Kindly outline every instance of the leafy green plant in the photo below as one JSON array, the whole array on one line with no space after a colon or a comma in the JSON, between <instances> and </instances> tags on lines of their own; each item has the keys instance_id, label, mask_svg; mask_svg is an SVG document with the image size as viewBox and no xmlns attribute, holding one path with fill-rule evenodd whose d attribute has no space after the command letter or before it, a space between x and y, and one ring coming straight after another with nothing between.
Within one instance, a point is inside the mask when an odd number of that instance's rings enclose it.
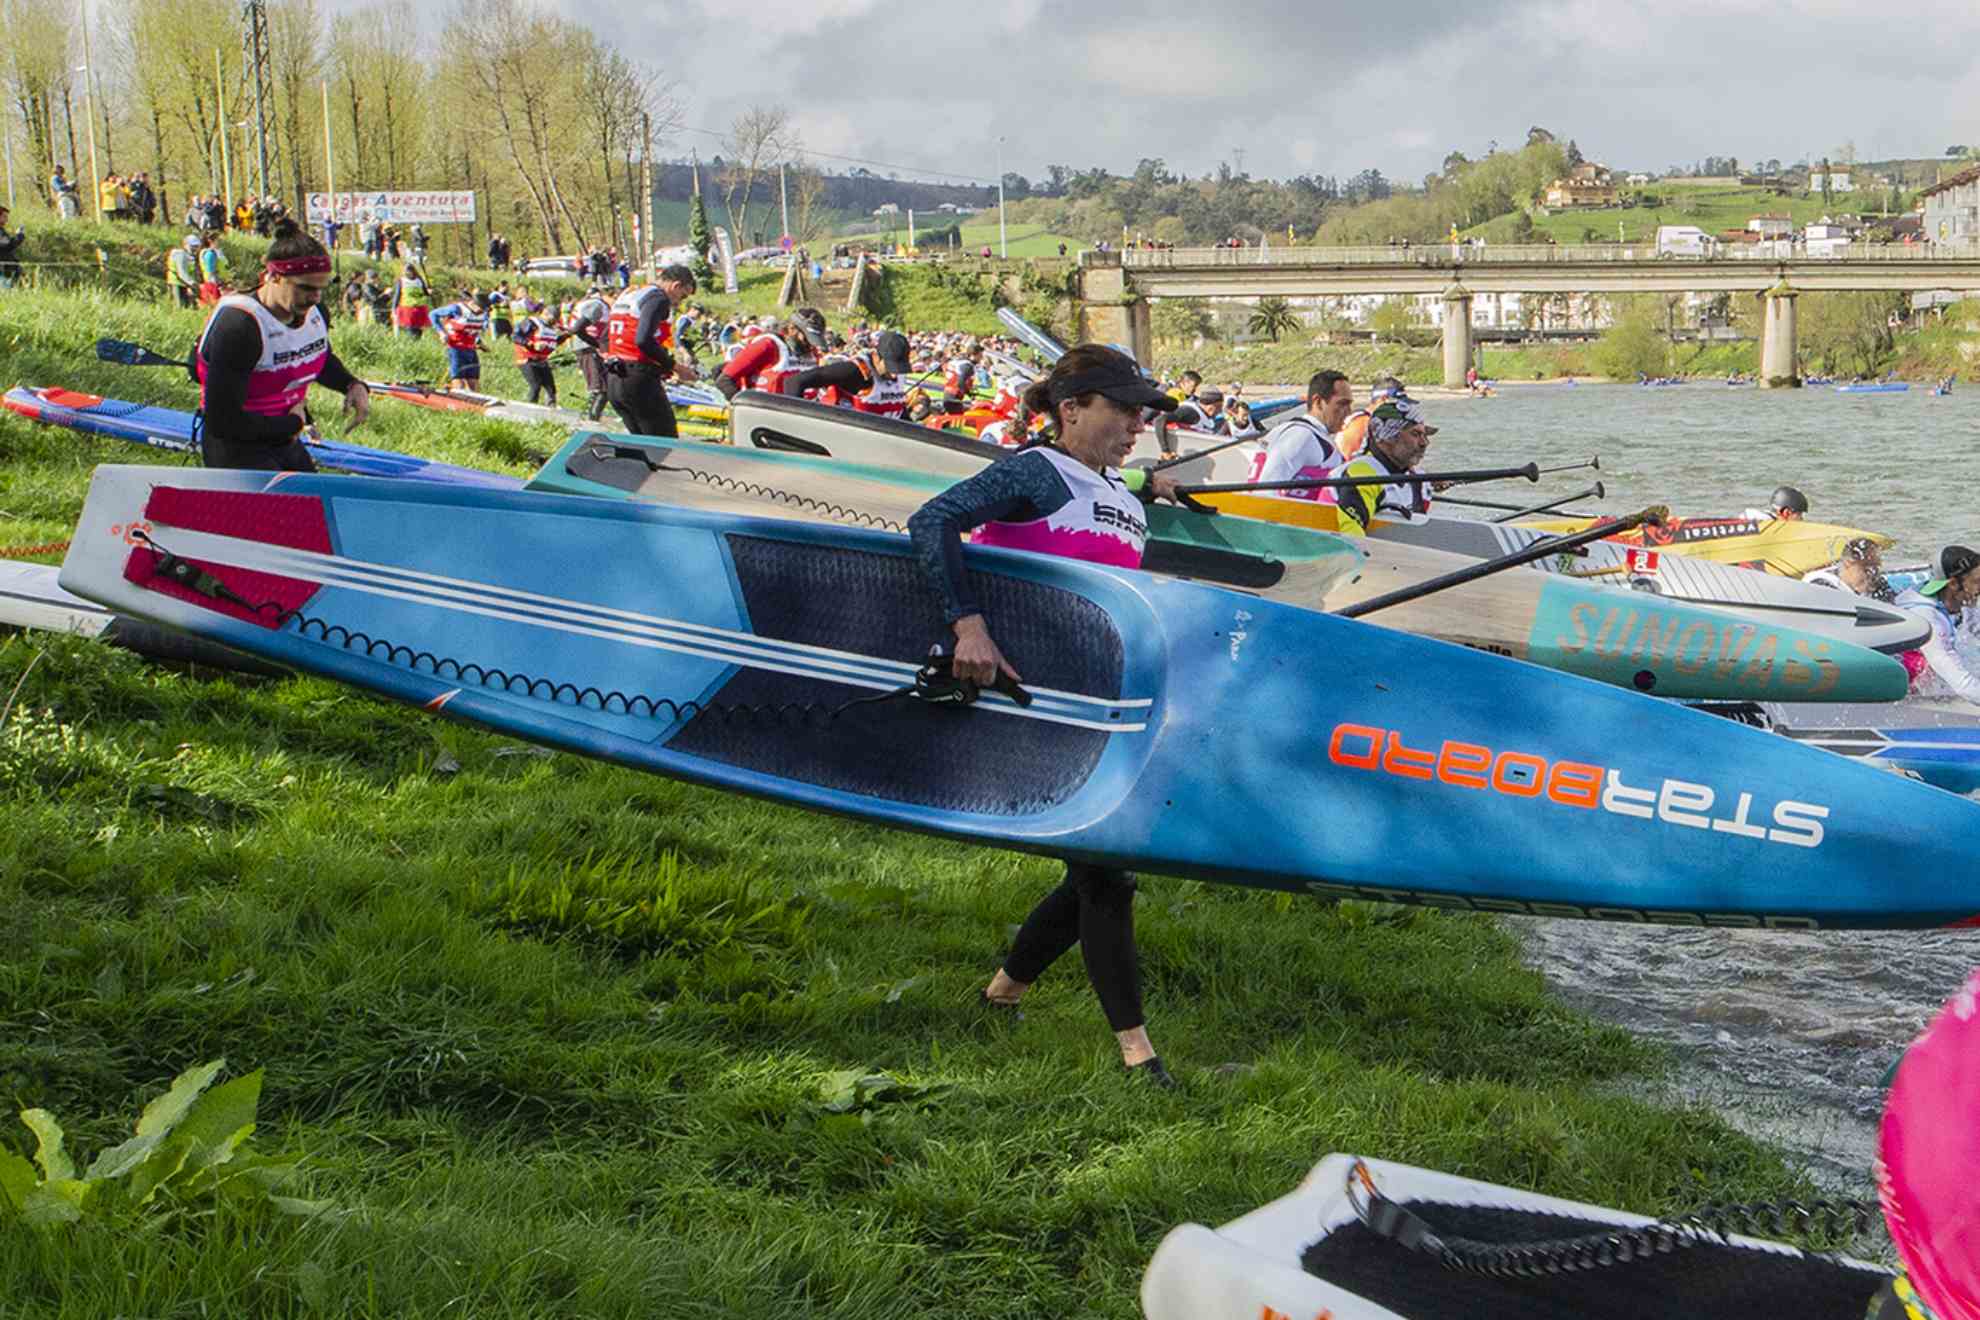
<instances>
[{"instance_id":1,"label":"leafy green plant","mask_svg":"<svg viewBox=\"0 0 1980 1320\"><path fill-rule=\"evenodd\" d=\"M915 1110L926 1108L944 1096L952 1088L946 1083L916 1083L901 1080L885 1072L852 1069L832 1072L822 1079L816 1091L815 1107L820 1127L829 1130L854 1130L871 1125L883 1117L887 1108Z\"/></svg>"},{"instance_id":2,"label":"leafy green plant","mask_svg":"<svg viewBox=\"0 0 1980 1320\"><path fill-rule=\"evenodd\" d=\"M208 1090L226 1062L220 1058L182 1073L167 1091L146 1105L131 1139L100 1153L81 1174L65 1147L65 1134L53 1115L42 1109L23 1110L19 1117L38 1139L33 1163L13 1152L0 1152L0 1203L31 1227L46 1228L83 1219L159 1210L170 1214L192 1201L226 1196L263 1200L282 1212L308 1216L328 1208L329 1202L301 1200L281 1193L296 1174L296 1164L246 1152L244 1145L253 1132L263 1074L260 1070Z\"/></svg>"}]
</instances>

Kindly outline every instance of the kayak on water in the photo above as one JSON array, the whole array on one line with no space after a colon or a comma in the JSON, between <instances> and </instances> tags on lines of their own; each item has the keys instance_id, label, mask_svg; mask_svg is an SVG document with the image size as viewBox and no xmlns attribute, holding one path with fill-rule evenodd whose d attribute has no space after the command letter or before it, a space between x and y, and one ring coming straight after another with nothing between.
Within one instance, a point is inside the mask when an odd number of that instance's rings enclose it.
<instances>
[{"instance_id":1,"label":"kayak on water","mask_svg":"<svg viewBox=\"0 0 1980 1320\"><path fill-rule=\"evenodd\" d=\"M198 454L199 419L198 414L54 388L15 387L0 398L0 407L45 424L125 440L168 451ZM514 477L345 442L303 440L314 461L323 469L347 473L516 490L524 483Z\"/></svg>"},{"instance_id":2,"label":"kayak on water","mask_svg":"<svg viewBox=\"0 0 1980 1320\"><path fill-rule=\"evenodd\" d=\"M1946 926L1980 914L1980 879L1969 862L1980 833L1980 805L1723 719L1515 661L1200 583L1038 554L967 546L962 552L1026 686L962 704L913 697L943 694L928 646L945 632L936 595L905 537L871 530L599 499L351 477L100 465L59 579L65 589L106 606L481 726L650 772L893 827L1113 867L1277 890L1624 921L1785 929ZM1366 839L1433 818L1404 851L1366 848ZM1260 830L1260 820L1322 820L1331 828Z\"/></svg>"},{"instance_id":3,"label":"kayak on water","mask_svg":"<svg viewBox=\"0 0 1980 1320\"><path fill-rule=\"evenodd\" d=\"M1895 544L1895 539L1885 534L1800 519L1676 516L1658 526L1635 529L1607 538L1616 543L1643 547L1797 578L1838 561L1846 544L1862 539L1885 549ZM1594 524L1593 518L1522 519L1517 525L1552 533L1578 531Z\"/></svg>"},{"instance_id":4,"label":"kayak on water","mask_svg":"<svg viewBox=\"0 0 1980 1320\"><path fill-rule=\"evenodd\" d=\"M1903 666L1874 652L1789 627L1763 629L1725 614L1542 575L1503 573L1377 612L1371 621L1666 697L1740 692L1756 700L1762 690L1801 700L1893 699L1906 691ZM775 516L899 531L920 505L952 483L951 477L837 458L832 432L816 430L813 450L799 453L605 436L576 436L533 478L529 488L609 498L634 498L722 513ZM1207 516L1158 503L1147 508L1151 538L1143 568L1260 592L1267 598L1312 609L1338 610L1466 568L1476 561L1425 550L1363 542L1251 519Z\"/></svg>"},{"instance_id":5,"label":"kayak on water","mask_svg":"<svg viewBox=\"0 0 1980 1320\"><path fill-rule=\"evenodd\" d=\"M1673 555L1640 555L1632 565L1627 547L1597 542L1578 552L1535 563L1533 571L1583 576L1589 584L1631 589L1622 601L1603 593L1601 620L1585 640L1605 649L1614 645L1614 630L1650 599L1706 606L1770 628L1786 628L1891 653L1917 648L1930 633L1927 625L1896 608L1798 581ZM801 400L744 391L731 404L735 445L778 449L962 478L1011 452L979 441ZM1375 535L1364 540L1372 559L1360 585L1370 593L1397 588L1529 546L1545 535L1529 529L1435 515L1424 524L1376 524ZM1526 647L1539 596L1510 572L1465 589L1469 597L1446 594L1383 613L1386 625L1528 658ZM1338 508L1315 501L1240 494L1202 497L1205 502L1251 518L1294 523L1327 531L1338 530ZM1607 608L1623 610L1610 620Z\"/></svg>"},{"instance_id":6,"label":"kayak on water","mask_svg":"<svg viewBox=\"0 0 1980 1320\"><path fill-rule=\"evenodd\" d=\"M1809 1253L1789 1245L1710 1226L1735 1217L1703 1209L1689 1232L1679 1224L1387 1161L1333 1153L1317 1164L1295 1191L1215 1229L1198 1224L1182 1224L1165 1235L1143 1276L1140 1299L1147 1320L1478 1320L1482 1317L1614 1317L1620 1320L1749 1320L1757 1303L1795 1320L1860 1320L1891 1274L1880 1266L1842 1256ZM1873 1206L1838 1208L1835 1218L1853 1226L1879 1218ZM1520 1269L1497 1273L1488 1265L1513 1263L1489 1248L1521 1245ZM1406 1247L1417 1229L1435 1233L1438 1242Z\"/></svg>"}]
</instances>

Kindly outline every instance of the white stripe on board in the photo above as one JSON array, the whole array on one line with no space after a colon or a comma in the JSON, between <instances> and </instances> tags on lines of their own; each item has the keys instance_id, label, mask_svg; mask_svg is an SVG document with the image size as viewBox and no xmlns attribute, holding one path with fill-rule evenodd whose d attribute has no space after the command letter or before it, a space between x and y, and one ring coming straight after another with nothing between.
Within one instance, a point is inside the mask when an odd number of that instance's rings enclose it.
<instances>
[{"instance_id":1,"label":"white stripe on board","mask_svg":"<svg viewBox=\"0 0 1980 1320\"><path fill-rule=\"evenodd\" d=\"M747 634L588 605L263 543L176 528L171 534L172 552L185 557L219 562L414 603L753 668L886 692L911 682L916 665L822 648L785 644ZM1039 691L1048 700L1023 709L999 692L984 691L979 700L1000 713L1110 733L1144 731L1148 724L1080 717L1068 712L1147 708L1152 698L1114 702L1073 694ZM419 579L448 583L445 587L424 585ZM492 602L476 598L477 586Z\"/></svg>"}]
</instances>

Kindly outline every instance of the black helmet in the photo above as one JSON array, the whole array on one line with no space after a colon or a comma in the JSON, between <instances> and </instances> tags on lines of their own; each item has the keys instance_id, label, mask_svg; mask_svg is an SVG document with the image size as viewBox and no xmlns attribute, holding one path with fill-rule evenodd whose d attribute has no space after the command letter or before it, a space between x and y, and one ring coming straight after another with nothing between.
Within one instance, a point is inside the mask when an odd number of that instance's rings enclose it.
<instances>
[{"instance_id":1,"label":"black helmet","mask_svg":"<svg viewBox=\"0 0 1980 1320\"><path fill-rule=\"evenodd\" d=\"M1791 486L1784 485L1777 488L1771 497L1770 506L1777 510L1785 509L1804 516L1809 512L1809 503L1805 495L1797 489Z\"/></svg>"}]
</instances>

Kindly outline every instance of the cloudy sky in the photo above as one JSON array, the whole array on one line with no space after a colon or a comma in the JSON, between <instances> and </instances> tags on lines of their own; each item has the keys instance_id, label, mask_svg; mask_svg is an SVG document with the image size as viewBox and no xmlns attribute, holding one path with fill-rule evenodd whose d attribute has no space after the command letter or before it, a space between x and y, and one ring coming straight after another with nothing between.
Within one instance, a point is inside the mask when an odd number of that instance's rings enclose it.
<instances>
[{"instance_id":1,"label":"cloudy sky","mask_svg":"<svg viewBox=\"0 0 1980 1320\"><path fill-rule=\"evenodd\" d=\"M1588 156L1624 168L1657 170L1712 154L1791 161L1853 143L1860 158L1939 154L1947 144L1980 141L1980 0L1922 0L1896 7L1845 0L1391 0L1246 0L1185 4L1167 0L977 0L973 3L812 0L767 9L730 0L542 0L671 75L690 126L719 130L750 103L780 103L795 110L809 148L893 164L904 175L942 170L994 179L1001 134L1006 168L1037 179L1051 163L1129 170L1141 156L1161 156L1177 171L1200 176L1240 151L1252 175L1351 174L1370 166L1411 181L1436 168L1450 149L1481 155L1492 141L1517 146L1534 123L1575 138ZM685 132L671 146L714 154L717 138Z\"/></svg>"}]
</instances>

